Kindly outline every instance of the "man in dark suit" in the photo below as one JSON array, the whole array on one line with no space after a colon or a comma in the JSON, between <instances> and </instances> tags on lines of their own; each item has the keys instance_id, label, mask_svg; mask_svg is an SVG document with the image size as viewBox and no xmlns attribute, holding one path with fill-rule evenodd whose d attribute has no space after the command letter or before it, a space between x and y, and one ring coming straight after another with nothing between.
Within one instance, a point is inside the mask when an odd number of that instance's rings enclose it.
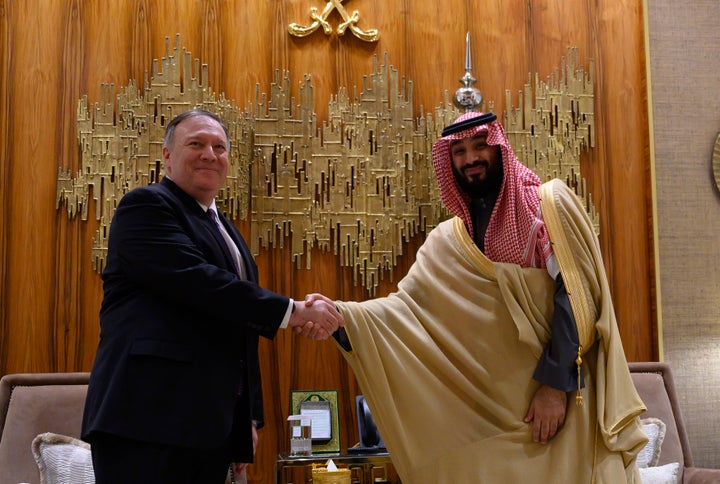
<instances>
[{"instance_id":1,"label":"man in dark suit","mask_svg":"<svg viewBox=\"0 0 720 484\"><path fill-rule=\"evenodd\" d=\"M163 149L166 176L159 183L129 191L119 203L110 228L107 262L103 275L104 297L100 313L101 335L89 385L81 437L91 443L97 483L222 483L231 463L252 462L258 429L264 424L258 346L258 336L273 338L279 328L291 327L312 339L325 339L344 322L331 300L323 297L310 306L257 286L257 268L238 230L215 210L215 197L225 183L228 167L229 140L227 129L214 113L195 109L178 115L167 127Z\"/></svg>"}]
</instances>

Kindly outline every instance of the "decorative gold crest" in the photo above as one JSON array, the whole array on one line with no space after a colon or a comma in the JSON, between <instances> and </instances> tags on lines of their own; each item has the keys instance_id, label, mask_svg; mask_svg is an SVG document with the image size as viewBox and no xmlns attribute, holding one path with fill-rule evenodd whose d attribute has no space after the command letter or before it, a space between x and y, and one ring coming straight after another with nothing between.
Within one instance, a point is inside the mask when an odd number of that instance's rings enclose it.
<instances>
[{"instance_id":1,"label":"decorative gold crest","mask_svg":"<svg viewBox=\"0 0 720 484\"><path fill-rule=\"evenodd\" d=\"M351 16L342 4L343 0L329 0L320 14L316 7L311 7L310 12L311 24L307 26L302 26L296 23L291 23L288 28L290 34L297 37L304 37L311 34L321 27L326 35L332 34L332 28L327 20L328 17L332 11L337 10L343 21L337 28L338 35L342 36L348 28L355 36L364 41L371 42L376 42L379 38L379 32L375 29L364 31L357 26L360 14L356 9Z\"/></svg>"}]
</instances>

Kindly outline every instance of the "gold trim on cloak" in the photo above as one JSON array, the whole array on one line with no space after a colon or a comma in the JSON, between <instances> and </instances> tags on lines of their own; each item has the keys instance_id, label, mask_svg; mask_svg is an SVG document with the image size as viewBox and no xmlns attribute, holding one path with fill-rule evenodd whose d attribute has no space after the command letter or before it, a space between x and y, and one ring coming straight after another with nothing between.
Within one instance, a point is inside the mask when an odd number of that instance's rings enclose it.
<instances>
[{"instance_id":1,"label":"gold trim on cloak","mask_svg":"<svg viewBox=\"0 0 720 484\"><path fill-rule=\"evenodd\" d=\"M456 216L453 221L453 228L461 247L475 265L476 265L483 275L493 280L497 280L495 269L492 261L485 256L483 252L479 249L470 236L468 231L462 219Z\"/></svg>"},{"instance_id":2,"label":"gold trim on cloak","mask_svg":"<svg viewBox=\"0 0 720 484\"><path fill-rule=\"evenodd\" d=\"M580 268L577 264L573 255L563 226L562 217L555 202L553 190L553 181L541 185L539 190L541 211L549 236L554 254L557 260L567 291L577 326L579 341L582 348L582 354L590 348L595 341L596 337L595 325L597 318L596 310L585 291Z\"/></svg>"}]
</instances>

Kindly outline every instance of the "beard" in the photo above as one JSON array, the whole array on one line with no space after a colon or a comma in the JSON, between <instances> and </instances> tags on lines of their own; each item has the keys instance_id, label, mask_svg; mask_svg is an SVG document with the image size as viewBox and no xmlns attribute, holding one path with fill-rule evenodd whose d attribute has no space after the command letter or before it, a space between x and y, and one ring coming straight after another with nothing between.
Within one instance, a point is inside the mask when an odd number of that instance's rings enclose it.
<instances>
[{"instance_id":1,"label":"beard","mask_svg":"<svg viewBox=\"0 0 720 484\"><path fill-rule=\"evenodd\" d=\"M502 159L500 158L497 163L491 164L483 160L476 162L473 166L481 165L485 166L487 175L485 179L481 179L475 176L468 178L464 174L459 172L454 166L452 168L455 179L460 187L470 198L475 199L485 198L489 192L498 192L501 186L503 177Z\"/></svg>"}]
</instances>

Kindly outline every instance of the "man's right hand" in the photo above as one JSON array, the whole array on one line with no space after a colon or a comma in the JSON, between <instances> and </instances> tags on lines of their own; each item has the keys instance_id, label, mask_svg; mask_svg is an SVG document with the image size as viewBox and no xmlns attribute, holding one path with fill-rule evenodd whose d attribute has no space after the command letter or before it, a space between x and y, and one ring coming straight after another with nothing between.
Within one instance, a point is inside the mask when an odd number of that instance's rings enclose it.
<instances>
[{"instance_id":1,"label":"man's right hand","mask_svg":"<svg viewBox=\"0 0 720 484\"><path fill-rule=\"evenodd\" d=\"M534 442L542 444L546 444L553 438L563 425L565 419L567 403L567 393L561 390L556 389L546 385L541 385L534 395L527 413L524 420L527 423L532 423L532 437Z\"/></svg>"},{"instance_id":2,"label":"man's right hand","mask_svg":"<svg viewBox=\"0 0 720 484\"><path fill-rule=\"evenodd\" d=\"M295 308L290 318L289 326L295 329L297 333L314 340L325 340L340 327L344 325L344 320L331 299L319 294L307 295L305 302L294 301Z\"/></svg>"}]
</instances>

